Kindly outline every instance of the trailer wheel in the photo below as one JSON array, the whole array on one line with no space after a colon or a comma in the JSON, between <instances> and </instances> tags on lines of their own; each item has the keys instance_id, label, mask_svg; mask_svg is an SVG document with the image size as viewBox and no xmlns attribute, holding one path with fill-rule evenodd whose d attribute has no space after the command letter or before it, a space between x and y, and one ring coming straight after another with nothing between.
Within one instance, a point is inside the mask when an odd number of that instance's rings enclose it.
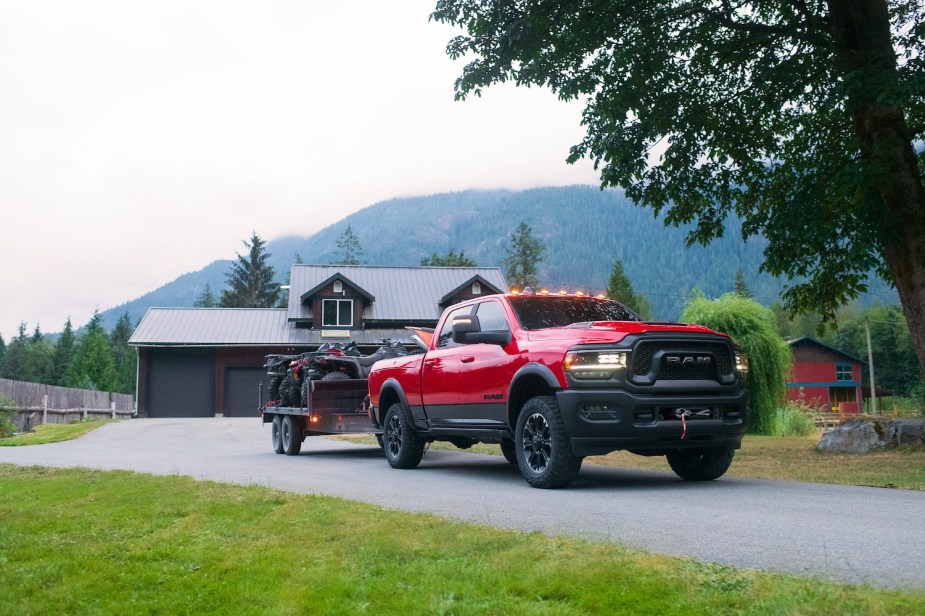
<instances>
[{"instance_id":1,"label":"trailer wheel","mask_svg":"<svg viewBox=\"0 0 925 616\"><path fill-rule=\"evenodd\" d=\"M565 487L572 483L579 473L583 458L573 455L557 401L554 396L537 396L528 400L521 410L516 426L515 435L515 443L518 465L522 475L531 486L538 488L556 488Z\"/></svg>"},{"instance_id":2,"label":"trailer wheel","mask_svg":"<svg viewBox=\"0 0 925 616\"><path fill-rule=\"evenodd\" d=\"M424 453L425 442L413 429L407 420L406 416L400 403L391 405L385 416L383 437L385 455L390 466L401 469L410 469L418 466Z\"/></svg>"},{"instance_id":3,"label":"trailer wheel","mask_svg":"<svg viewBox=\"0 0 925 616\"><path fill-rule=\"evenodd\" d=\"M283 448L286 455L293 456L300 454L302 440L302 432L301 423L297 417L292 415L287 415L282 421L281 431Z\"/></svg>"},{"instance_id":4,"label":"trailer wheel","mask_svg":"<svg viewBox=\"0 0 925 616\"><path fill-rule=\"evenodd\" d=\"M276 454L284 454L284 448L282 436L282 418L278 415L274 415L271 427L271 437L274 450Z\"/></svg>"},{"instance_id":5,"label":"trailer wheel","mask_svg":"<svg viewBox=\"0 0 925 616\"><path fill-rule=\"evenodd\" d=\"M726 447L715 447L711 448L684 449L669 451L666 455L667 460L672 469L680 478L690 481L709 481L719 478L727 471L733 460L734 450Z\"/></svg>"}]
</instances>

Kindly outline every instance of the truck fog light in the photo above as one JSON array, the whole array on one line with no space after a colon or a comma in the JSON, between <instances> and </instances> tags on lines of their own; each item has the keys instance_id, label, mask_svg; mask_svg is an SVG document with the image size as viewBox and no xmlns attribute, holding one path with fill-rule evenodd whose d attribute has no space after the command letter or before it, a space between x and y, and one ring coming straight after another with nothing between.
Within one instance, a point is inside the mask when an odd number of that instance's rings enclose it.
<instances>
[{"instance_id":1,"label":"truck fog light","mask_svg":"<svg viewBox=\"0 0 925 616\"><path fill-rule=\"evenodd\" d=\"M615 409L608 405L583 405L581 411L581 416L586 419L591 420L617 420L617 414Z\"/></svg>"}]
</instances>

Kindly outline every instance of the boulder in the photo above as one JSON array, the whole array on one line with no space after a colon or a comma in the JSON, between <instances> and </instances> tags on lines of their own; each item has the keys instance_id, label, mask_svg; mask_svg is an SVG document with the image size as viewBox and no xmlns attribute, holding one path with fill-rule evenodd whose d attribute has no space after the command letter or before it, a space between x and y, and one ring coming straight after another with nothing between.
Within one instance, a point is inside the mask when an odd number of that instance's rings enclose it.
<instances>
[{"instance_id":1,"label":"boulder","mask_svg":"<svg viewBox=\"0 0 925 616\"><path fill-rule=\"evenodd\" d=\"M875 420L863 419L855 419L823 434L816 447L819 451L826 451L836 453L866 453L874 449L883 449L886 445L885 431L882 424Z\"/></svg>"},{"instance_id":2,"label":"boulder","mask_svg":"<svg viewBox=\"0 0 925 616\"><path fill-rule=\"evenodd\" d=\"M874 450L904 446L925 446L925 419L903 419L889 420L885 418L865 418L850 421L824 434L817 445L819 451L842 453L866 453Z\"/></svg>"},{"instance_id":3,"label":"boulder","mask_svg":"<svg viewBox=\"0 0 925 616\"><path fill-rule=\"evenodd\" d=\"M925 445L925 419L901 419L890 422L887 432L886 439L888 446L893 447L911 446L918 447Z\"/></svg>"}]
</instances>

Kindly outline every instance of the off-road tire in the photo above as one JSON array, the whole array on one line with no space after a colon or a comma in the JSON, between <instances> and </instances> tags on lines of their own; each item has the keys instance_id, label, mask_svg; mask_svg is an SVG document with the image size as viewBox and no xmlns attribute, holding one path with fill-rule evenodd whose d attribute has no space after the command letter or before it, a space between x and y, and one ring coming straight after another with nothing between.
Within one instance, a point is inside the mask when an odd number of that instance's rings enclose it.
<instances>
[{"instance_id":1,"label":"off-road tire","mask_svg":"<svg viewBox=\"0 0 925 616\"><path fill-rule=\"evenodd\" d=\"M275 376L270 378L269 382L268 391L268 399L271 401L280 400L280 384L283 378L279 376Z\"/></svg>"},{"instance_id":2,"label":"off-road tire","mask_svg":"<svg viewBox=\"0 0 925 616\"><path fill-rule=\"evenodd\" d=\"M579 474L583 458L574 455L561 416L557 401L554 396L539 396L529 399L520 411L515 431L515 442L517 462L522 475L531 487L546 489L566 487L572 483Z\"/></svg>"},{"instance_id":3,"label":"off-road tire","mask_svg":"<svg viewBox=\"0 0 925 616\"><path fill-rule=\"evenodd\" d=\"M332 381L349 380L350 378L348 375L339 371L332 371L334 372L329 372L324 375L321 380L324 381Z\"/></svg>"},{"instance_id":4,"label":"off-road tire","mask_svg":"<svg viewBox=\"0 0 925 616\"><path fill-rule=\"evenodd\" d=\"M296 398L297 393L294 389L291 379L287 377L282 377L279 389L280 402L281 406L288 407L298 406Z\"/></svg>"},{"instance_id":5,"label":"off-road tire","mask_svg":"<svg viewBox=\"0 0 925 616\"><path fill-rule=\"evenodd\" d=\"M507 461L511 464L517 465L517 456L515 443L513 439L502 439L500 446L502 454Z\"/></svg>"},{"instance_id":6,"label":"off-road tire","mask_svg":"<svg viewBox=\"0 0 925 616\"><path fill-rule=\"evenodd\" d=\"M302 432L301 423L298 417L291 415L287 415L282 419L281 431L282 441L285 455L294 456L300 453L303 437Z\"/></svg>"},{"instance_id":7,"label":"off-road tire","mask_svg":"<svg viewBox=\"0 0 925 616\"><path fill-rule=\"evenodd\" d=\"M284 450L282 436L282 419L280 415L274 415L271 425L271 438L274 451L278 454L283 454Z\"/></svg>"},{"instance_id":8,"label":"off-road tire","mask_svg":"<svg viewBox=\"0 0 925 616\"><path fill-rule=\"evenodd\" d=\"M671 468L680 478L690 481L709 481L721 477L728 469L732 462L734 455L734 450L726 447L714 447L712 448L698 448L674 450L667 453L666 458Z\"/></svg>"},{"instance_id":9,"label":"off-road tire","mask_svg":"<svg viewBox=\"0 0 925 616\"><path fill-rule=\"evenodd\" d=\"M408 420L400 403L395 403L389 407L384 420L383 433L384 450L387 461L393 468L404 469L417 468L423 456L426 443L413 429Z\"/></svg>"}]
</instances>

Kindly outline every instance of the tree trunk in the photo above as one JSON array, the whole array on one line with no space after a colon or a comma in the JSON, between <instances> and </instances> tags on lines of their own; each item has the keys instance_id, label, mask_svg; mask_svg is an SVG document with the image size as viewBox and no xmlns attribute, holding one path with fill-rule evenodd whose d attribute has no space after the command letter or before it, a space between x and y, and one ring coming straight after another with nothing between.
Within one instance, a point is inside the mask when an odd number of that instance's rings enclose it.
<instances>
[{"instance_id":1,"label":"tree trunk","mask_svg":"<svg viewBox=\"0 0 925 616\"><path fill-rule=\"evenodd\" d=\"M925 190L900 101L897 97L897 59L892 44L888 8L886 0L829 0L830 30L837 49L837 62L848 91L847 106L864 161L882 202L882 215L878 231L887 264L898 292L922 373L925 378Z\"/></svg>"}]
</instances>

